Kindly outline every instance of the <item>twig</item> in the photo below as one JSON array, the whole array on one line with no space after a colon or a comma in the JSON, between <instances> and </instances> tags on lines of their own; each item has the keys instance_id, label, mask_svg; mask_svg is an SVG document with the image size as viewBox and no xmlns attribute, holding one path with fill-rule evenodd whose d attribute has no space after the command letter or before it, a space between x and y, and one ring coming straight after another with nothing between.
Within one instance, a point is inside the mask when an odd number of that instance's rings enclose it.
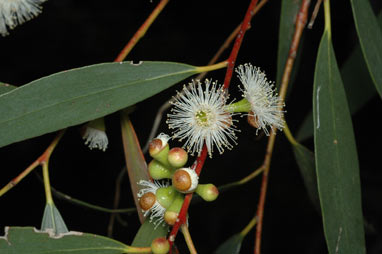
<instances>
[{"instance_id":1,"label":"twig","mask_svg":"<svg viewBox=\"0 0 382 254\"><path fill-rule=\"evenodd\" d=\"M89 203L75 198L56 189L52 186L51 185L51 190L53 195L57 198L64 200L77 205L91 209L102 212L109 213L133 213L137 211L135 207L128 208L114 209L107 208L92 204ZM39 181L43 183L43 180L41 176L36 172L35 171L37 177Z\"/></svg>"},{"instance_id":2,"label":"twig","mask_svg":"<svg viewBox=\"0 0 382 254\"><path fill-rule=\"evenodd\" d=\"M285 98L293 66L297 53L297 51L302 33L307 21L308 10L310 4L310 0L303 0L301 4L300 10L297 17L296 24L295 32L292 41L287 61L285 66L280 89L280 104L282 104ZM276 134L273 127L270 136L268 140L265 157L263 165L264 169L263 177L261 186L257 212L258 223L256 229L255 243L254 254L260 254L261 244L261 238L265 201L268 182L268 178L272 153L274 146Z\"/></svg>"},{"instance_id":3,"label":"twig","mask_svg":"<svg viewBox=\"0 0 382 254\"><path fill-rule=\"evenodd\" d=\"M122 180L126 173L126 169L124 166L120 172L116 180L115 187L115 191L113 207L114 209L118 208L120 199L120 192ZM108 227L108 234L107 232L108 237L112 237L113 233L113 228L116 217L117 214L112 214L110 217Z\"/></svg>"},{"instance_id":4,"label":"twig","mask_svg":"<svg viewBox=\"0 0 382 254\"><path fill-rule=\"evenodd\" d=\"M223 88L228 89L232 77L235 64L238 53L246 31L249 27L250 26L250 22L254 14L254 9L258 1L256 0L252 0L250 3L243 21L239 32L237 36L232 50L230 56L228 60L228 64L226 73L224 81L224 85Z\"/></svg>"},{"instance_id":5,"label":"twig","mask_svg":"<svg viewBox=\"0 0 382 254\"><path fill-rule=\"evenodd\" d=\"M261 166L257 169L247 176L243 178L240 180L226 184L223 185L218 187L219 193L227 190L228 189L232 188L232 187L241 185L246 183L250 181L256 177L257 176L261 174L264 170L263 164L262 166Z\"/></svg>"},{"instance_id":6,"label":"twig","mask_svg":"<svg viewBox=\"0 0 382 254\"><path fill-rule=\"evenodd\" d=\"M181 229L185 239L187 245L190 252L190 254L197 254L197 252L192 240L190 233L188 229L188 227L185 222L183 225L182 223Z\"/></svg>"},{"instance_id":7,"label":"twig","mask_svg":"<svg viewBox=\"0 0 382 254\"><path fill-rule=\"evenodd\" d=\"M257 0L252 0L248 8L241 26L241 28L237 36L232 50L230 56L228 60L228 65L226 74L224 82L224 88L228 89L233 72L234 65L243 39L246 31L250 24L251 19L254 14L253 10L257 3ZM170 250L170 254L171 254L171 248L175 240L178 231L181 224L185 223L187 212L190 202L192 198L192 193L187 194L184 201L178 217L180 221L177 221L173 227L169 236ZM195 171L199 176L207 156L207 150L206 145L204 145L200 155L197 159L195 169Z\"/></svg>"},{"instance_id":8,"label":"twig","mask_svg":"<svg viewBox=\"0 0 382 254\"><path fill-rule=\"evenodd\" d=\"M40 157L36 160L20 174L9 182L9 183L0 190L0 197L3 195L15 186L22 180L31 172L38 166L41 165L47 161L48 161L53 151L57 145L59 141L65 132L65 128L64 130L60 130L57 135Z\"/></svg>"},{"instance_id":9,"label":"twig","mask_svg":"<svg viewBox=\"0 0 382 254\"><path fill-rule=\"evenodd\" d=\"M141 26L130 40L123 49L118 56L114 61L114 62L118 62L123 61L137 43L145 34L151 25L155 20L169 1L170 0L161 0L158 5L157 5L153 11L146 20Z\"/></svg>"},{"instance_id":10,"label":"twig","mask_svg":"<svg viewBox=\"0 0 382 254\"><path fill-rule=\"evenodd\" d=\"M322 2L322 0L317 0L315 7L313 12L309 23L307 27L310 29L312 29L314 23L316 18Z\"/></svg>"},{"instance_id":11,"label":"twig","mask_svg":"<svg viewBox=\"0 0 382 254\"><path fill-rule=\"evenodd\" d=\"M249 233L252 228L256 225L257 221L257 216L255 215L248 224L240 233L240 235L244 237L245 236Z\"/></svg>"},{"instance_id":12,"label":"twig","mask_svg":"<svg viewBox=\"0 0 382 254\"><path fill-rule=\"evenodd\" d=\"M153 139L157 132L164 113L171 105L169 100L168 99L159 109L155 117L153 125L148 138L144 147L142 150L144 154L148 151L149 145L152 139ZM216 63L221 55L229 46L236 37L240 30L242 25L242 23L241 22L227 38L209 62L208 65L211 65ZM257 5L256 6L253 11L254 15L269 1L267 0L263 0ZM197 80L202 80L208 72L203 72L196 77ZM179 93L183 94L183 90ZM250 27L246 28L249 29Z\"/></svg>"}]
</instances>

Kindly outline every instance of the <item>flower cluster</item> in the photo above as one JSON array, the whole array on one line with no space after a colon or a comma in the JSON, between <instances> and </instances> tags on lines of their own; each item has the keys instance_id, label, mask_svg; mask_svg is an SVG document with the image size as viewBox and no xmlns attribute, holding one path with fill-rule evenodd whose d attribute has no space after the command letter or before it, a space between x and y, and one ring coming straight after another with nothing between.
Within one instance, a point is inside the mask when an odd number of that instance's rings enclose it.
<instances>
[{"instance_id":1,"label":"flower cluster","mask_svg":"<svg viewBox=\"0 0 382 254\"><path fill-rule=\"evenodd\" d=\"M153 181L141 180L137 183L141 188L137 195L139 199L139 204L142 210L144 216L150 215L150 219L156 226L160 225L164 221L169 225L174 225L177 219L184 200L184 195L187 193L195 192L206 201L212 201L216 199L218 195L218 189L212 184L199 184L199 178L192 167L185 167L188 159L187 153L184 149L177 147L170 149L167 142L170 137L165 134L160 134L158 137L151 141L149 149L150 156L154 159L149 164L149 173Z\"/></svg>"},{"instance_id":2,"label":"flower cluster","mask_svg":"<svg viewBox=\"0 0 382 254\"><path fill-rule=\"evenodd\" d=\"M243 85L242 92L243 99L235 103L227 104L228 94L217 84L209 80L205 80L204 85L199 81L193 80L188 87L184 86L183 91L177 93L172 102L173 106L167 120L168 125L170 129L174 129L172 137L181 140L185 140L184 146L191 154L195 153L201 153L204 143L211 158L214 145L221 154L225 148L231 149L236 142L236 134L237 130L232 118L235 114L242 113L248 116L251 121L253 126L257 128L256 134L259 130L263 130L266 135L269 135L269 128L273 130L277 129L281 130L284 128L283 111L284 104L275 92L273 83L268 81L264 73L260 69L249 64L239 66L236 70L239 78Z\"/></svg>"}]
</instances>

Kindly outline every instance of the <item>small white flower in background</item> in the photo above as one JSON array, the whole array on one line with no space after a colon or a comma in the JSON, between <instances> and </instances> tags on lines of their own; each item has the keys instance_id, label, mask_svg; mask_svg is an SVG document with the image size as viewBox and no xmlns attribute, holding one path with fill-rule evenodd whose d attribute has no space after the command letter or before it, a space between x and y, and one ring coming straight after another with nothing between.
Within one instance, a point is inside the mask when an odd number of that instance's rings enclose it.
<instances>
[{"instance_id":1,"label":"small white flower in background","mask_svg":"<svg viewBox=\"0 0 382 254\"><path fill-rule=\"evenodd\" d=\"M272 128L275 127L281 130L284 128L283 111L284 104L278 96L274 89L274 83L268 81L264 72L262 72L259 68L255 67L250 64L245 64L239 66L236 70L238 76L245 89L241 89L243 93L243 97L250 103L251 109L250 115L254 117L258 130L262 128L266 135L269 135L268 126Z\"/></svg>"},{"instance_id":2,"label":"small white flower in background","mask_svg":"<svg viewBox=\"0 0 382 254\"><path fill-rule=\"evenodd\" d=\"M10 30L16 27L16 26L25 22L35 17L40 13L42 8L42 7L39 5L47 0L0 0L0 34L3 36L9 35L8 34L7 26Z\"/></svg>"},{"instance_id":3,"label":"small white flower in background","mask_svg":"<svg viewBox=\"0 0 382 254\"><path fill-rule=\"evenodd\" d=\"M205 88L203 88L201 82L193 80L188 87L184 86L183 93L179 93L171 103L175 106L171 109L172 114L167 114L168 118L167 122L170 129L175 129L173 133L173 138L178 138L181 142L184 138L186 141L184 145L191 154L196 153L200 154L205 143L210 157L212 157L213 147L215 144L220 153L224 152L224 147L231 149L236 138L235 131L238 131L233 127L232 113L227 112L224 108L227 100L227 95L222 88L215 83L205 79Z\"/></svg>"},{"instance_id":4,"label":"small white flower in background","mask_svg":"<svg viewBox=\"0 0 382 254\"><path fill-rule=\"evenodd\" d=\"M161 224L164 220L164 214L166 210L158 201L156 198L155 202L150 209L144 211L143 208L144 213L142 214L146 217L150 212L150 222L154 221L153 222L153 224L157 226ZM152 193L152 194L156 195L156 193L159 188L168 187L169 183L168 182L164 183L159 183L161 182L155 181L154 182L143 180L139 180L138 184L144 187L138 193L137 195L139 199L140 198L144 195L148 193Z\"/></svg>"},{"instance_id":5,"label":"small white flower in background","mask_svg":"<svg viewBox=\"0 0 382 254\"><path fill-rule=\"evenodd\" d=\"M108 142L108 138L105 132L104 118L100 118L89 122L85 127L85 131L83 135L83 139L85 140L85 144L86 146L87 144L90 149L97 148L103 151L107 150Z\"/></svg>"}]
</instances>

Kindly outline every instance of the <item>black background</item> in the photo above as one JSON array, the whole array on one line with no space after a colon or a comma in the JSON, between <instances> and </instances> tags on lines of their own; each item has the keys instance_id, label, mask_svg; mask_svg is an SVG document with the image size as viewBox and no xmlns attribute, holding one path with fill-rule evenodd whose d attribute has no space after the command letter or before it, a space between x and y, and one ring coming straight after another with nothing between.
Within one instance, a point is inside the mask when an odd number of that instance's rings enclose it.
<instances>
[{"instance_id":1,"label":"black background","mask_svg":"<svg viewBox=\"0 0 382 254\"><path fill-rule=\"evenodd\" d=\"M158 1L97 1L52 0L43 4L43 12L36 18L12 30L9 36L0 38L0 81L19 86L41 77L61 71L92 64L113 61L120 51L154 8ZM249 1L171 1L126 59L135 61L146 60L182 62L198 66L206 65L225 39L243 18ZM283 135L278 135L272 162L266 203L262 245L263 253L327 253L320 216L314 209L307 195L289 144ZM51 185L67 194L85 201L107 207L112 207L114 195L115 179L125 164L117 113L106 117L109 146L106 152L95 150L91 151L83 144L78 127L70 128L56 149L50 161ZM210 253L231 235L241 231L256 212L261 176L249 183L223 194L213 203L201 202L190 207L190 229L194 242L199 253ZM382 177L379 159L381 138L379 127L375 122L382 116L380 98L374 97L364 108L353 117L361 171L362 191L368 253L381 253L382 207L380 202ZM243 178L262 163L267 139L263 136L256 136L255 131L242 118L239 123L239 144L232 150L207 160L199 182L211 182L218 186ZM276 70L280 1L273 0L266 4L262 11L253 18L251 29L247 32L237 60L237 65L249 62L262 68L271 80L275 80ZM313 76L317 48L323 29L323 14L320 10L313 29L304 31L303 43L300 48L301 60L286 107L289 126L294 133L311 107ZM0 229L7 225L40 227L45 201L43 185L33 173L0 199ZM16 176L41 154L55 135L47 135L16 143L0 149L0 186L4 185ZM332 1L333 42L339 64L344 62L357 42L349 1ZM110 215L78 206L56 198L55 202L70 230L89 232L106 235ZM140 103L131 115L141 146L145 144L157 109L183 85L178 85ZM137 215L122 215L128 226L116 223L113 238L130 244L139 226ZM127 177L122 186L121 207L130 207L134 205ZM252 253L254 237L253 229L244 240L241 253ZM238 79L233 77L230 91L233 98L239 96ZM222 82L225 74L224 69L207 74L213 79ZM182 253L188 253L183 240L179 234L178 244ZM314 141L308 140L303 143L311 149ZM159 131L168 132L167 128L163 121ZM219 60L224 60L230 54L228 49ZM169 145L176 146L182 145L174 141Z\"/></svg>"}]
</instances>

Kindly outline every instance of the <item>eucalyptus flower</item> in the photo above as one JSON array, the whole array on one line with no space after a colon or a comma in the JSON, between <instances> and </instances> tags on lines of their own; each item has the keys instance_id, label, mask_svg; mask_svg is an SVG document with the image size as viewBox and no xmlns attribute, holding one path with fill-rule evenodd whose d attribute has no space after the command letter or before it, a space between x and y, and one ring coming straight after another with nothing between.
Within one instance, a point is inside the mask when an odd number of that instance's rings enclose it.
<instances>
[{"instance_id":1,"label":"eucalyptus flower","mask_svg":"<svg viewBox=\"0 0 382 254\"><path fill-rule=\"evenodd\" d=\"M87 144L90 149L97 148L103 151L107 150L108 142L108 138L105 131L105 127L104 120L103 118L99 118L91 121L86 125L85 130L83 136L84 141L85 139L85 144L86 146Z\"/></svg>"},{"instance_id":2,"label":"eucalyptus flower","mask_svg":"<svg viewBox=\"0 0 382 254\"><path fill-rule=\"evenodd\" d=\"M276 128L280 130L284 129L283 110L284 104L274 89L274 83L269 81L266 77L265 73L261 71L258 67L255 67L250 64L245 64L240 66L235 70L244 88L240 88L243 93L244 98L240 101L228 106L227 110L235 112L248 112L248 115L258 130L262 129L266 135L269 135L268 127L272 128Z\"/></svg>"},{"instance_id":3,"label":"eucalyptus flower","mask_svg":"<svg viewBox=\"0 0 382 254\"><path fill-rule=\"evenodd\" d=\"M7 26L10 29L14 29L18 25L23 23L37 16L41 11L41 6L39 5L47 0L0 0L0 34L3 36L9 35L8 34Z\"/></svg>"},{"instance_id":4,"label":"eucalyptus flower","mask_svg":"<svg viewBox=\"0 0 382 254\"><path fill-rule=\"evenodd\" d=\"M188 87L184 86L183 93L178 92L177 96L172 100L173 107L170 115L169 113L167 122L170 129L174 129L173 134L173 138L177 138L181 141L186 140L184 147L192 154L201 152L204 144L206 145L210 157L212 157L213 147L216 146L220 154L224 152L224 147L230 149L233 147L232 143L236 144L235 126L233 126L232 114L224 109L227 99L227 95L220 85L205 79L205 89L200 81L192 80Z\"/></svg>"},{"instance_id":5,"label":"eucalyptus flower","mask_svg":"<svg viewBox=\"0 0 382 254\"><path fill-rule=\"evenodd\" d=\"M175 190L169 186L169 183L161 183L157 181L152 182L144 180L141 180L137 183L143 187L140 191L139 191L137 195L139 199L139 203L145 217L150 213L150 222L152 222L157 226L161 224L164 220L164 214L166 210L171 204L174 198L175 194Z\"/></svg>"}]
</instances>

